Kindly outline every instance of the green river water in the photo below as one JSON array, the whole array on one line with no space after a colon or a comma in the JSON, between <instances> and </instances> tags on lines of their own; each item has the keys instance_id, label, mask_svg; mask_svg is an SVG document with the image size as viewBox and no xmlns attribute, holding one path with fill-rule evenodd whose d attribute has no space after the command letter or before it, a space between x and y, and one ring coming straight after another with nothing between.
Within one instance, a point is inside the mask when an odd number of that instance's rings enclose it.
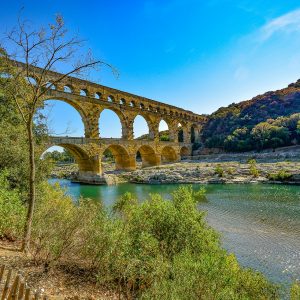
<instances>
[{"instance_id":1,"label":"green river water","mask_svg":"<svg viewBox=\"0 0 300 300\"><path fill-rule=\"evenodd\" d=\"M208 202L200 204L200 209L207 211L207 220L210 225L222 234L222 246L235 254L241 265L255 269L263 273L273 282L289 285L293 280L300 280L300 186L273 185L245 185L206 185ZM159 185L123 184L112 186L96 186L75 184L67 180L60 180L52 179L52 183L58 181L75 200L81 196L101 200L109 207L115 200L126 192L130 192L137 196L141 201L151 193L158 193L167 197L179 185ZM194 185L194 189L199 189L200 185Z\"/></svg>"}]
</instances>

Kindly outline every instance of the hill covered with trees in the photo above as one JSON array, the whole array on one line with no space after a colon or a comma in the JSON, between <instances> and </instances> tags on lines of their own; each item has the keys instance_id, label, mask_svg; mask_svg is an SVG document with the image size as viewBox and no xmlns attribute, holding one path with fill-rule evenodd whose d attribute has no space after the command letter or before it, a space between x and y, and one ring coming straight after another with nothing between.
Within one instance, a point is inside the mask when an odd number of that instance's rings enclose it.
<instances>
[{"instance_id":1,"label":"hill covered with trees","mask_svg":"<svg viewBox=\"0 0 300 300\"><path fill-rule=\"evenodd\" d=\"M227 107L222 107L208 117L208 121L204 124L202 134L202 141L207 148L222 148L227 151L247 151L256 149L271 148L296 144L300 142L300 79L296 83L292 83L286 88L280 90L268 92L262 95L257 96L250 100L232 104Z\"/></svg>"}]
</instances>

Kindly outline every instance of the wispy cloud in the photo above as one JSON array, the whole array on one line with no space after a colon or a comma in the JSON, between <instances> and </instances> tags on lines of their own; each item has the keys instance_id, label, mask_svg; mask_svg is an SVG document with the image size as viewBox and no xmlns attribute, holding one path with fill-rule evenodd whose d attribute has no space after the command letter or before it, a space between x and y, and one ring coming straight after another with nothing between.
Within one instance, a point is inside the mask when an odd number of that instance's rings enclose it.
<instances>
[{"instance_id":1,"label":"wispy cloud","mask_svg":"<svg viewBox=\"0 0 300 300\"><path fill-rule=\"evenodd\" d=\"M267 40L273 36L276 32L289 33L299 31L300 33L300 9L297 9L290 12L271 20L261 28L260 27L259 34L259 40L262 42Z\"/></svg>"},{"instance_id":2,"label":"wispy cloud","mask_svg":"<svg viewBox=\"0 0 300 300\"><path fill-rule=\"evenodd\" d=\"M246 67L242 66L238 66L234 73L234 78L238 81L242 81L248 79L249 75L249 71Z\"/></svg>"}]
</instances>

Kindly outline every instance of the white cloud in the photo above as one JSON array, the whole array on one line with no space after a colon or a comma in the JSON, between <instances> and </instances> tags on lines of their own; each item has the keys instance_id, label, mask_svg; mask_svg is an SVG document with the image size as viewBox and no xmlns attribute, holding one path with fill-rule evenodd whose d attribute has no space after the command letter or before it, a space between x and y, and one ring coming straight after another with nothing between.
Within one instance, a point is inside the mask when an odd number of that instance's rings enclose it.
<instances>
[{"instance_id":1,"label":"white cloud","mask_svg":"<svg viewBox=\"0 0 300 300\"><path fill-rule=\"evenodd\" d=\"M266 41L276 33L279 32L288 33L298 31L300 32L300 9L296 9L296 10L290 12L271 20L266 24L259 30L259 40L262 41Z\"/></svg>"}]
</instances>

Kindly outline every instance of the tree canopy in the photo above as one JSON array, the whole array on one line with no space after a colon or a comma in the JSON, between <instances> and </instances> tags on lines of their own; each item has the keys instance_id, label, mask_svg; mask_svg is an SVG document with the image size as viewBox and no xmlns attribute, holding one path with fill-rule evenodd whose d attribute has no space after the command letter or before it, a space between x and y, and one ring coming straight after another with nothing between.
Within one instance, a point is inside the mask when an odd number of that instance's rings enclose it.
<instances>
[{"instance_id":1,"label":"tree canopy","mask_svg":"<svg viewBox=\"0 0 300 300\"><path fill-rule=\"evenodd\" d=\"M202 141L207 148L223 148L227 151L247 151L256 149L269 148L292 145L299 142L299 128L297 129L299 123L300 101L300 80L295 83L290 85L286 88L275 92L268 92L264 94L247 101L241 102L237 104L233 103L227 107L222 107L208 117L208 121L204 124L202 134Z\"/></svg>"}]
</instances>

